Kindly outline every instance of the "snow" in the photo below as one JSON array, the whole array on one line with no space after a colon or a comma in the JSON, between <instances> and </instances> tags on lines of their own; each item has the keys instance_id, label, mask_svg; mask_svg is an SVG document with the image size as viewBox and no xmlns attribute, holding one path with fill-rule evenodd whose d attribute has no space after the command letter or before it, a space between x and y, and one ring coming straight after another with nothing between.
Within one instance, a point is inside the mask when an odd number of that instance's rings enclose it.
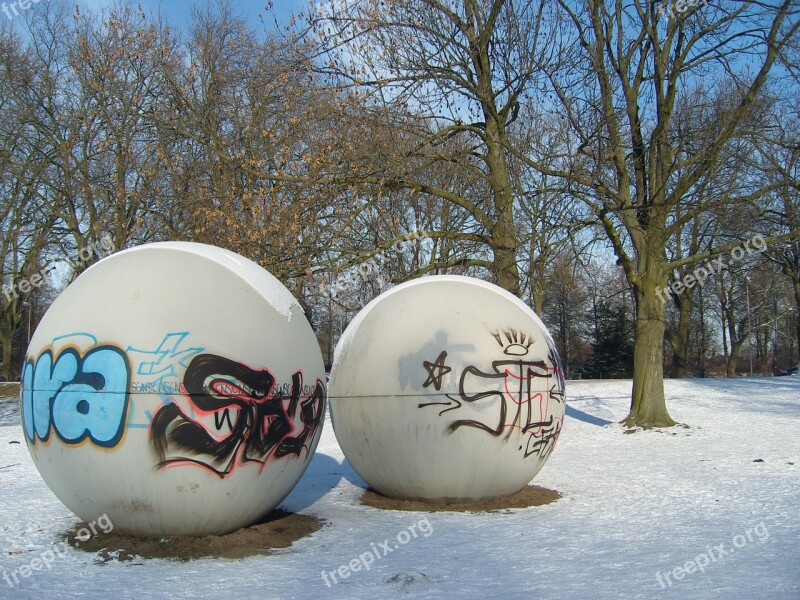
<instances>
[{"instance_id":1,"label":"snow","mask_svg":"<svg viewBox=\"0 0 800 600\"><path fill-rule=\"evenodd\" d=\"M15 408L0 403L0 598L80 597L85 598L376 598L776 598L800 598L800 378L666 381L671 416L689 427L627 434L617 422L627 414L630 381L568 381L568 410L564 430L553 455L533 483L560 491L564 497L548 506L486 513L419 513L379 510L358 505L364 484L343 458L328 421L308 472L281 507L320 517L329 523L322 530L273 555L236 560L205 559L187 562L136 559L131 562L96 564L97 555L72 550L10 588L1 577L60 545L63 533L78 521L49 491L29 459ZM329 587L320 575L376 550L388 538L392 552ZM405 535L414 524L418 533L425 518L431 527L428 535Z\"/></svg>"}]
</instances>

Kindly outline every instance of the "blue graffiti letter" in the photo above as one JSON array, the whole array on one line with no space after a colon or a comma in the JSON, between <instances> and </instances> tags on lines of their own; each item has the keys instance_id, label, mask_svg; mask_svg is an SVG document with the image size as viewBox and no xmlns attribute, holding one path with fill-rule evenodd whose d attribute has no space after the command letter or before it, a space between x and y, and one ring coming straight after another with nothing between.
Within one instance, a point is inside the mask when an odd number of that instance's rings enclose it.
<instances>
[{"instance_id":1,"label":"blue graffiti letter","mask_svg":"<svg viewBox=\"0 0 800 600\"><path fill-rule=\"evenodd\" d=\"M68 444L77 444L88 438L96 445L108 447L116 446L122 437L129 403L130 367L127 355L115 346L95 346L82 358L74 348L63 349L54 362L51 350L46 350L35 363L26 361L22 379L22 408L25 433L31 443L35 443L37 437L44 441L48 439L52 428L61 440Z\"/></svg>"}]
</instances>

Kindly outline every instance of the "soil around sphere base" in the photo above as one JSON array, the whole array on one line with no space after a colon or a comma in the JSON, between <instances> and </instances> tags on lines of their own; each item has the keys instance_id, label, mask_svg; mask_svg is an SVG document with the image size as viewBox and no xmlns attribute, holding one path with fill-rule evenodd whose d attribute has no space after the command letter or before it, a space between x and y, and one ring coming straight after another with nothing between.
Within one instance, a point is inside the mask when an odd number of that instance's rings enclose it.
<instances>
[{"instance_id":1,"label":"soil around sphere base","mask_svg":"<svg viewBox=\"0 0 800 600\"><path fill-rule=\"evenodd\" d=\"M72 548L89 552L99 552L98 563L135 561L139 559L162 558L184 561L208 557L232 559L271 554L274 550L289 547L295 542L321 529L327 523L323 520L312 516L298 514L276 509L261 522L220 536L214 535L197 537L189 536L180 536L160 538L148 538L111 531L107 534L101 532L84 541L77 536L85 537L86 523L79 523L66 533L66 541Z\"/></svg>"},{"instance_id":2,"label":"soil around sphere base","mask_svg":"<svg viewBox=\"0 0 800 600\"><path fill-rule=\"evenodd\" d=\"M367 489L361 498L361 504L375 508L389 510L432 512L450 511L457 512L491 512L505 509L524 508L546 505L556 501L562 496L559 492L538 486L527 486L515 494L509 496L478 502L460 502L446 503L416 500L396 499L381 495L371 489Z\"/></svg>"}]
</instances>

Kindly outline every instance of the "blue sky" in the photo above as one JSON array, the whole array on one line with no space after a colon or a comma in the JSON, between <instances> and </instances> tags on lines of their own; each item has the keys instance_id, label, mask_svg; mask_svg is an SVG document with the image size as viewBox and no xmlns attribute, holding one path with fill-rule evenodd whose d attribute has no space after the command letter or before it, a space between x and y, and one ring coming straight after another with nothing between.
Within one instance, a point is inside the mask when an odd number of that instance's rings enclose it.
<instances>
[{"instance_id":1,"label":"blue sky","mask_svg":"<svg viewBox=\"0 0 800 600\"><path fill-rule=\"evenodd\" d=\"M188 0L137 0L146 13L161 13L171 25L179 28L186 23L192 6L196 4L207 4L199 0L195 2ZM280 22L288 22L291 15L307 10L309 4L309 0L273 0L273 12ZM264 14L265 0L234 0L234 6L236 11L248 20L251 25L259 26L258 14ZM112 4L114 0L74 0L79 4L91 9L104 8ZM267 24L271 23L271 18L265 15L269 20Z\"/></svg>"}]
</instances>

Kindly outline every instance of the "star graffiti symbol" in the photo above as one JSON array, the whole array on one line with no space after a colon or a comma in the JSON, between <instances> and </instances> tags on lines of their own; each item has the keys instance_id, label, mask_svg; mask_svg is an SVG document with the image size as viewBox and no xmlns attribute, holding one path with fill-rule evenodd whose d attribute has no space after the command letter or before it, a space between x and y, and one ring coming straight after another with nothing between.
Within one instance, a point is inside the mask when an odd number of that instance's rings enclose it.
<instances>
[{"instance_id":1,"label":"star graffiti symbol","mask_svg":"<svg viewBox=\"0 0 800 600\"><path fill-rule=\"evenodd\" d=\"M435 390L439 391L442 386L442 378L447 374L452 371L451 367L445 365L445 360L447 356L447 351L442 351L434 362L426 361L423 362L423 366L428 374L427 380L423 383L423 387L434 386Z\"/></svg>"}]
</instances>

